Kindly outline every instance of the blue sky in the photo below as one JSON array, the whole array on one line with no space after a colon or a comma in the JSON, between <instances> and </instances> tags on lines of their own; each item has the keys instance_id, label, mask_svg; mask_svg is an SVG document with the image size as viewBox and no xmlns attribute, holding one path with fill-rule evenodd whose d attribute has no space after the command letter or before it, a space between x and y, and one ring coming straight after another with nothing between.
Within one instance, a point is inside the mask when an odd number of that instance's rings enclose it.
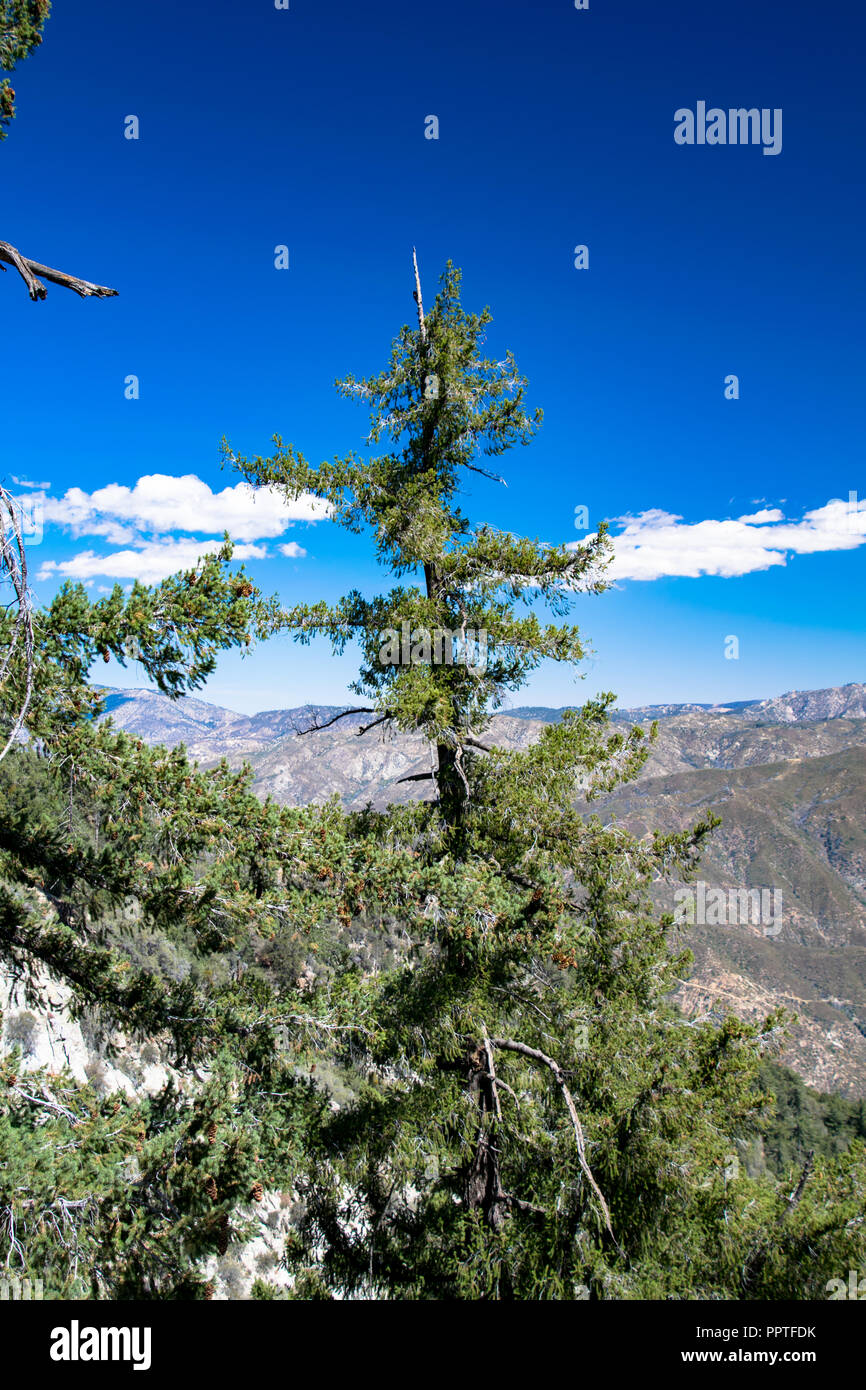
<instances>
[{"instance_id":1,"label":"blue sky","mask_svg":"<svg viewBox=\"0 0 866 1390\"><path fill-rule=\"evenodd\" d=\"M30 557L37 597L48 599L68 572L86 579L92 592L178 560L237 521L253 577L288 603L386 586L364 538L217 494L238 481L219 467L222 434L243 454L265 452L277 431L315 461L364 445L365 413L333 392L335 376L378 371L395 332L412 317L411 246L417 245L427 298L447 258L463 267L466 307L492 306L491 352L513 348L546 423L532 446L501 459L507 490L472 476L463 505L475 518L551 541L576 540L575 507L588 507L590 528L608 517L619 540L617 589L577 603L576 616L596 652L583 681L546 666L516 702L562 704L611 688L623 703L742 699L863 679L866 512L864 376L864 113L860 97L866 25L859 5L735 1L721 5L557 0L442 0L433 8L381 0L293 0L287 12L264 0L219 0L204 7L56 0L42 48L15 72L19 114L1 151L4 238L31 258L120 289L117 300L81 300L59 287L33 305L13 270L0 277L6 342L0 381L2 475L44 487L45 531ZM240 711L345 698L354 663L280 637L245 659L224 659L204 696ZM706 107L782 110L782 148L675 143L675 111ZM120 685L144 684L140 670L103 667L99 677ZM274 269L274 247L288 245L290 269ZM574 246L589 246L589 269L575 270ZM439 116L439 140L425 140L425 116ZM126 116L139 117L140 139L124 139ZM135 374L141 398L125 400L124 381ZM724 398L728 375L739 377L739 400Z\"/></svg>"}]
</instances>

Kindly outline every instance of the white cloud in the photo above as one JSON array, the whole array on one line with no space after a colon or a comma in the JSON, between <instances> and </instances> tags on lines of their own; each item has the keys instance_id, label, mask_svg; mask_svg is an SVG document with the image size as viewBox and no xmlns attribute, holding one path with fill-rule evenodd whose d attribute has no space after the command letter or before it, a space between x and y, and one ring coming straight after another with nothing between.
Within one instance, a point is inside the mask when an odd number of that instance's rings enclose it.
<instances>
[{"instance_id":1,"label":"white cloud","mask_svg":"<svg viewBox=\"0 0 866 1390\"><path fill-rule=\"evenodd\" d=\"M57 577L76 580L88 580L95 576L105 576L119 580L139 580L146 584L153 584L173 574L193 567L200 556L219 550L223 542L216 540L173 540L169 539L143 543L136 549L121 550L107 555L99 555L92 550L84 551L66 561L45 561L39 570L38 579L45 580ZM267 553L265 546L242 544L234 547L233 559L240 561L255 558L264 558Z\"/></svg>"},{"instance_id":2,"label":"white cloud","mask_svg":"<svg viewBox=\"0 0 866 1390\"><path fill-rule=\"evenodd\" d=\"M737 519L743 523L754 524L781 521L784 520L784 514L781 510L777 509L764 509L754 513L741 516Z\"/></svg>"},{"instance_id":3,"label":"white cloud","mask_svg":"<svg viewBox=\"0 0 866 1390\"><path fill-rule=\"evenodd\" d=\"M15 485L31 489L35 489L43 491L50 487L50 482L32 482L24 478L20 478L13 474L10 478Z\"/></svg>"},{"instance_id":4,"label":"white cloud","mask_svg":"<svg viewBox=\"0 0 866 1390\"><path fill-rule=\"evenodd\" d=\"M613 579L649 580L669 576L696 577L706 575L733 577L786 565L788 554L804 554L854 549L866 543L866 500L845 502L835 498L819 508L806 512L800 521L786 521L779 509L767 509L732 520L706 520L686 524L682 517L655 508L635 516L616 519L622 531L613 537L614 557L605 575ZM577 549L586 541L569 543L568 548Z\"/></svg>"},{"instance_id":5,"label":"white cloud","mask_svg":"<svg viewBox=\"0 0 866 1390\"><path fill-rule=\"evenodd\" d=\"M60 499L41 494L44 522L68 528L74 536L103 537L110 545L127 547L102 556L91 548L65 561L44 561L37 577L42 580L57 577L87 580L97 575L153 583L195 564L199 556L218 550L223 542L217 537L228 531L235 543L234 557L238 560L267 557L266 547L252 543L281 536L297 521L314 522L330 515L330 506L309 494L288 503L274 486L255 489L244 481L216 493L195 475L175 476L154 473L140 478L133 488L113 483L89 493L77 487L69 489ZM278 548L288 558L305 558L306 552L298 543L288 542Z\"/></svg>"},{"instance_id":6,"label":"white cloud","mask_svg":"<svg viewBox=\"0 0 866 1390\"><path fill-rule=\"evenodd\" d=\"M176 476L157 474L142 476L133 488L113 483L89 493L77 487L69 489L62 498L44 497L45 521L68 527L74 536L103 536L113 544L133 543L139 533L157 536L175 532L206 534L229 532L233 539L250 541L280 536L296 521L316 521L328 516L329 506L308 493L289 503L273 485L256 489L242 481L217 493L195 475Z\"/></svg>"}]
</instances>

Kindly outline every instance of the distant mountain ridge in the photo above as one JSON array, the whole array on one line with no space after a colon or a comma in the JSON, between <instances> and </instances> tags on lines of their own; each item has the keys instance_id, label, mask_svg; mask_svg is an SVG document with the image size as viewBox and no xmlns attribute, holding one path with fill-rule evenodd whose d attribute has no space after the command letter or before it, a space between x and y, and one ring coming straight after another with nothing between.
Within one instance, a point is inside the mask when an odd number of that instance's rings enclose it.
<instances>
[{"instance_id":1,"label":"distant mountain ridge","mask_svg":"<svg viewBox=\"0 0 866 1390\"><path fill-rule=\"evenodd\" d=\"M670 718L692 713L723 715L734 713L759 721L780 722L810 722L833 718L866 718L866 683L851 683L844 686L803 692L792 692L771 698L731 702L724 704L676 703L648 705L612 711L612 718L632 722ZM545 722L557 722L568 707L519 706L502 712L517 718L539 719Z\"/></svg>"},{"instance_id":2,"label":"distant mountain ridge","mask_svg":"<svg viewBox=\"0 0 866 1390\"><path fill-rule=\"evenodd\" d=\"M857 1097L866 1094L866 684L854 684L717 707L683 703L616 711L617 721L659 725L659 736L639 777L585 808L607 821L617 819L639 836L653 829L682 829L712 810L723 822L712 836L699 873L705 882L725 889L777 887L784 902L783 931L770 939L752 925L695 925L688 934L696 965L676 995L683 1008L759 1017L780 1007L799 1018L784 1060L811 1085ZM429 746L420 735L392 733L383 725L358 738L359 728L371 718L359 713L329 723L345 706L309 705L246 716L189 697L173 702L155 692L110 690L105 707L117 725L150 743L185 744L190 756L206 767L225 757L231 765L251 764L256 792L288 806L320 802L336 794L348 810L429 797L430 782L399 780L430 769ZM563 711L522 706L496 714L485 734L486 740L513 749L528 747ZM660 909L673 910L672 888L659 884L656 895Z\"/></svg>"},{"instance_id":3,"label":"distant mountain ridge","mask_svg":"<svg viewBox=\"0 0 866 1390\"><path fill-rule=\"evenodd\" d=\"M340 714L347 705L310 705L270 710L247 716L193 697L183 697L173 702L155 690L106 688L106 713L112 716L116 724L154 743L159 732L174 746L186 732L198 738L227 734L234 740L248 736L253 743L292 734ZM712 705L691 702L648 705L612 710L612 718L630 723L672 719L691 714L718 716L737 715L750 722L785 723L808 723L841 718L866 719L866 684L853 682L843 686L803 692L790 692L776 697ZM575 707L519 706L499 711L499 717L558 723L566 709ZM345 716L354 723L362 722L363 716Z\"/></svg>"}]
</instances>

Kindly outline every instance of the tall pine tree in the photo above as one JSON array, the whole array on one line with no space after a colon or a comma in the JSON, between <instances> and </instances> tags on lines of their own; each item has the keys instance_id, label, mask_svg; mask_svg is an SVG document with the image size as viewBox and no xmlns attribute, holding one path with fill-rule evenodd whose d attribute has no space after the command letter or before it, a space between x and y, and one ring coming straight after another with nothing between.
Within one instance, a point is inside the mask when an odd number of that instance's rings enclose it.
<instances>
[{"instance_id":1,"label":"tall pine tree","mask_svg":"<svg viewBox=\"0 0 866 1390\"><path fill-rule=\"evenodd\" d=\"M864 1259L862 1141L836 1157L808 1158L782 1180L748 1169L764 1101L757 1078L761 1054L777 1046L781 1025L682 1018L669 999L689 959L649 894L658 879L690 875L710 826L644 841L575 807L640 770L650 739L608 721L609 697L586 704L521 751L496 747L489 721L541 659L579 663L584 646L567 613L580 594L604 589L605 533L575 551L472 525L458 505L464 480L535 430L515 362L480 355L489 316L463 312L457 271L449 266L430 314L402 330L382 375L341 385L371 407L373 456L314 466L280 443L273 458L235 461L248 481L320 496L349 530L371 529L378 557L397 582L384 596L283 609L232 567L230 545L180 576L91 602L82 586L66 585L46 609L0 607L0 798L0 961L39 1008L49 976L70 987L73 1011L157 1043L176 1075L161 1095L123 1098L28 1065L17 1047L0 1063L0 1261L14 1274L44 1279L47 1296L207 1298L203 1260L244 1238L263 1188L293 1189L303 1212L285 1253L296 1297L523 1298L815 1298ZM424 733L432 760L411 804L347 814L337 804L289 809L254 797L249 770L195 768L182 749L149 748L101 719L100 660L136 661L171 699L202 687L221 652L285 630L362 649L357 695L367 698L366 737L388 727ZM362 969L350 944L358 933L395 943L381 970ZM141 961L143 942L183 963L167 972ZM316 1077L340 1083L339 1109Z\"/></svg>"},{"instance_id":2,"label":"tall pine tree","mask_svg":"<svg viewBox=\"0 0 866 1390\"><path fill-rule=\"evenodd\" d=\"M862 1151L852 1157L832 1218L821 1207L833 1179L810 1173L789 1201L768 1182L732 1179L764 1104L754 1082L760 1055L778 1039L779 1019L759 1027L682 1018L668 1001L690 957L672 942L672 919L654 910L649 890L656 880L690 875L712 823L643 841L574 807L640 771L650 740L607 722L611 695L568 714L527 749L507 751L483 740L493 713L544 658L578 664L584 652L578 629L564 620L579 594L601 592L608 544L604 529L578 549L532 541L468 521L459 500L469 473L497 479L485 462L530 439L541 418L525 407L526 385L510 352L500 361L482 355L489 315L463 311L458 270L448 264L432 309L425 315L416 265L417 328L404 326L380 375L337 383L370 410L369 460L351 455L316 467L278 438L271 458L229 458L249 482L281 488L288 500L309 492L329 503L334 520L351 531L370 529L379 561L400 584L374 599L353 591L337 604L299 604L281 619L303 643L324 634L338 653L354 640L362 653L356 692L368 699L369 725L422 732L431 747L431 773L419 775L431 794L412 804L347 816L347 835L411 863L411 871L373 913L399 922L412 942L403 966L361 984L366 1050L334 1046L334 1061L356 1077L357 1095L311 1138L311 1167L299 1176L307 1213L288 1253L298 1296L497 1298L810 1296L863 1242L852 1216L863 1179ZM557 621L540 622L536 605L546 603Z\"/></svg>"}]
</instances>

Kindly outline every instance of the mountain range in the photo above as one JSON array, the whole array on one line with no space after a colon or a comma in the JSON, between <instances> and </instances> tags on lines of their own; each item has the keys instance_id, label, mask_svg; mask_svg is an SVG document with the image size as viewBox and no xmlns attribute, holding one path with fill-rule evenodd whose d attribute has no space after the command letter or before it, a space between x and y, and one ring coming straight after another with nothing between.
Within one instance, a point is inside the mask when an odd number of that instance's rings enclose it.
<instances>
[{"instance_id":1,"label":"mountain range","mask_svg":"<svg viewBox=\"0 0 866 1390\"><path fill-rule=\"evenodd\" d=\"M781 903L775 924L711 920L688 927L688 941L696 960L676 999L685 1010L756 1018L780 1007L797 1018L781 1058L811 1085L857 1098L866 1092L866 686L855 684L727 705L669 704L614 711L614 720L660 726L653 752L637 780L592 803L592 811L607 821L616 818L637 834L685 827L712 810L723 819L703 859L699 877L710 888L773 890ZM155 691L106 690L106 712L118 726L152 744L183 745L203 767L225 758L233 765L250 762L258 794L292 806L321 801L336 793L348 810L430 795L428 783L398 780L429 769L429 747L421 736L362 730L372 716L353 714L321 728L345 707L312 705L245 716L191 697L173 701ZM504 747L526 748L562 710L520 706L497 714L484 737ZM675 885L656 885L659 906L673 912Z\"/></svg>"}]
</instances>

